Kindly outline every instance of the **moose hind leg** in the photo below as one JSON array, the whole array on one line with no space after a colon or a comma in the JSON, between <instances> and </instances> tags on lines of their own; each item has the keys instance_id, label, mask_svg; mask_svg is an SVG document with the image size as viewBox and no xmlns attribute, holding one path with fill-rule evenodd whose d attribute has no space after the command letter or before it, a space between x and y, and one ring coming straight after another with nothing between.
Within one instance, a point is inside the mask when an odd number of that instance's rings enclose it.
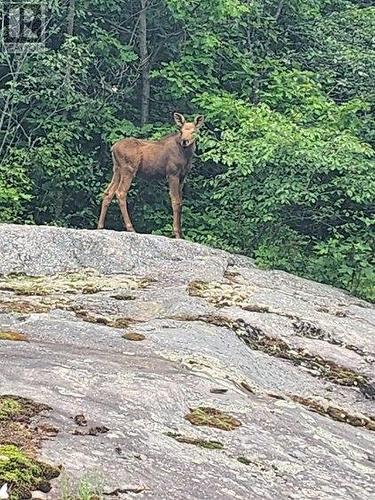
<instances>
[{"instance_id":1,"label":"moose hind leg","mask_svg":"<svg viewBox=\"0 0 375 500\"><path fill-rule=\"evenodd\" d=\"M110 204L114 196L120 180L119 172L115 172L111 182L105 191L102 203L100 215L97 226L97 229L103 229L104 227L106 215Z\"/></svg>"},{"instance_id":2,"label":"moose hind leg","mask_svg":"<svg viewBox=\"0 0 375 500\"><path fill-rule=\"evenodd\" d=\"M127 231L131 232L135 232L135 230L132 223L128 212L127 201L127 195L131 185L133 179L133 175L131 172L127 172L122 175L120 182L116 191L116 195L119 205L124 222Z\"/></svg>"}]
</instances>

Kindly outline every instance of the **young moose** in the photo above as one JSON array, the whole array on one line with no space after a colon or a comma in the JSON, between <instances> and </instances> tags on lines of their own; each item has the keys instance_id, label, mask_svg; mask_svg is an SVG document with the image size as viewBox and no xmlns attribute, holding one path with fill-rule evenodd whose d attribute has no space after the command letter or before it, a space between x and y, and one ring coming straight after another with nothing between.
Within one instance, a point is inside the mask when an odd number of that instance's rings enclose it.
<instances>
[{"instance_id":1,"label":"young moose","mask_svg":"<svg viewBox=\"0 0 375 500\"><path fill-rule=\"evenodd\" d=\"M98 230L104 227L106 213L114 195L116 195L127 231L134 231L127 207L127 195L133 179L137 175L147 178L167 177L169 183L170 195L173 212L173 231L176 238L182 238L181 221L182 197L182 189L185 178L192 166L192 159L196 146L195 142L197 130L203 125L204 117L200 115L195 118L194 122L186 122L184 116L178 113L174 113L175 122L180 129L178 133L170 135L158 141L144 140L133 138L123 139L114 144L112 148L113 166L113 175L112 180L104 194L98 226Z\"/></svg>"}]
</instances>

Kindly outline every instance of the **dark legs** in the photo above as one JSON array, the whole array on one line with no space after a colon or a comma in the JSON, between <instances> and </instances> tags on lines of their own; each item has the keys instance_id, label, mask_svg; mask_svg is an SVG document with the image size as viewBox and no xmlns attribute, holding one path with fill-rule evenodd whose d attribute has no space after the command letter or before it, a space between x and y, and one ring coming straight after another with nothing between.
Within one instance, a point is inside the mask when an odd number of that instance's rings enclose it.
<instances>
[{"instance_id":1,"label":"dark legs","mask_svg":"<svg viewBox=\"0 0 375 500\"><path fill-rule=\"evenodd\" d=\"M108 208L115 194L116 195L127 232L128 231L134 232L134 228L129 215L127 204L127 195L131 185L134 175L132 171L127 168L118 168L117 166L111 182L105 192L102 204L101 211L97 227L99 229L103 229ZM182 238L181 218L182 206L182 196L183 180L178 176L173 175L168 177L170 195L173 213L173 233L176 238Z\"/></svg>"},{"instance_id":2,"label":"dark legs","mask_svg":"<svg viewBox=\"0 0 375 500\"><path fill-rule=\"evenodd\" d=\"M182 238L181 220L182 204L182 186L183 184L180 180L179 176L169 176L168 180L169 184L170 195L173 213L173 232L176 238Z\"/></svg>"}]
</instances>

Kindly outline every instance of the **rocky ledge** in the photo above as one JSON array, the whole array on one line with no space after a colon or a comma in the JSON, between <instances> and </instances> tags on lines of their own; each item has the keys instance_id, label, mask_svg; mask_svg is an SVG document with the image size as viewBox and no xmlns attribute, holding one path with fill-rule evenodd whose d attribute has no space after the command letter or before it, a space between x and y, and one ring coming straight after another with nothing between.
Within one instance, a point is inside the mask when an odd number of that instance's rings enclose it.
<instances>
[{"instance_id":1,"label":"rocky ledge","mask_svg":"<svg viewBox=\"0 0 375 500\"><path fill-rule=\"evenodd\" d=\"M249 259L191 243L154 236L45 227L0 225L0 487L6 482L11 498L74 498L237 499L374 499L374 336L375 316L373 306L340 290L277 271L259 270ZM25 472L18 477L17 467L32 474L25 485Z\"/></svg>"}]
</instances>

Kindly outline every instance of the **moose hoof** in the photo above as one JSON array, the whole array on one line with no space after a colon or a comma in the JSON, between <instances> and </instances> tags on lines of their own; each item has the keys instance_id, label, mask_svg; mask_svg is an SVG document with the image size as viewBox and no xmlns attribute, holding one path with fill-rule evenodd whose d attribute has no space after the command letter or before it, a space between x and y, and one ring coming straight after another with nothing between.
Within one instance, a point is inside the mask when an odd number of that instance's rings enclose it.
<instances>
[{"instance_id":1,"label":"moose hoof","mask_svg":"<svg viewBox=\"0 0 375 500\"><path fill-rule=\"evenodd\" d=\"M128 232L136 233L135 229L133 228L135 227L127 227L126 230Z\"/></svg>"}]
</instances>

